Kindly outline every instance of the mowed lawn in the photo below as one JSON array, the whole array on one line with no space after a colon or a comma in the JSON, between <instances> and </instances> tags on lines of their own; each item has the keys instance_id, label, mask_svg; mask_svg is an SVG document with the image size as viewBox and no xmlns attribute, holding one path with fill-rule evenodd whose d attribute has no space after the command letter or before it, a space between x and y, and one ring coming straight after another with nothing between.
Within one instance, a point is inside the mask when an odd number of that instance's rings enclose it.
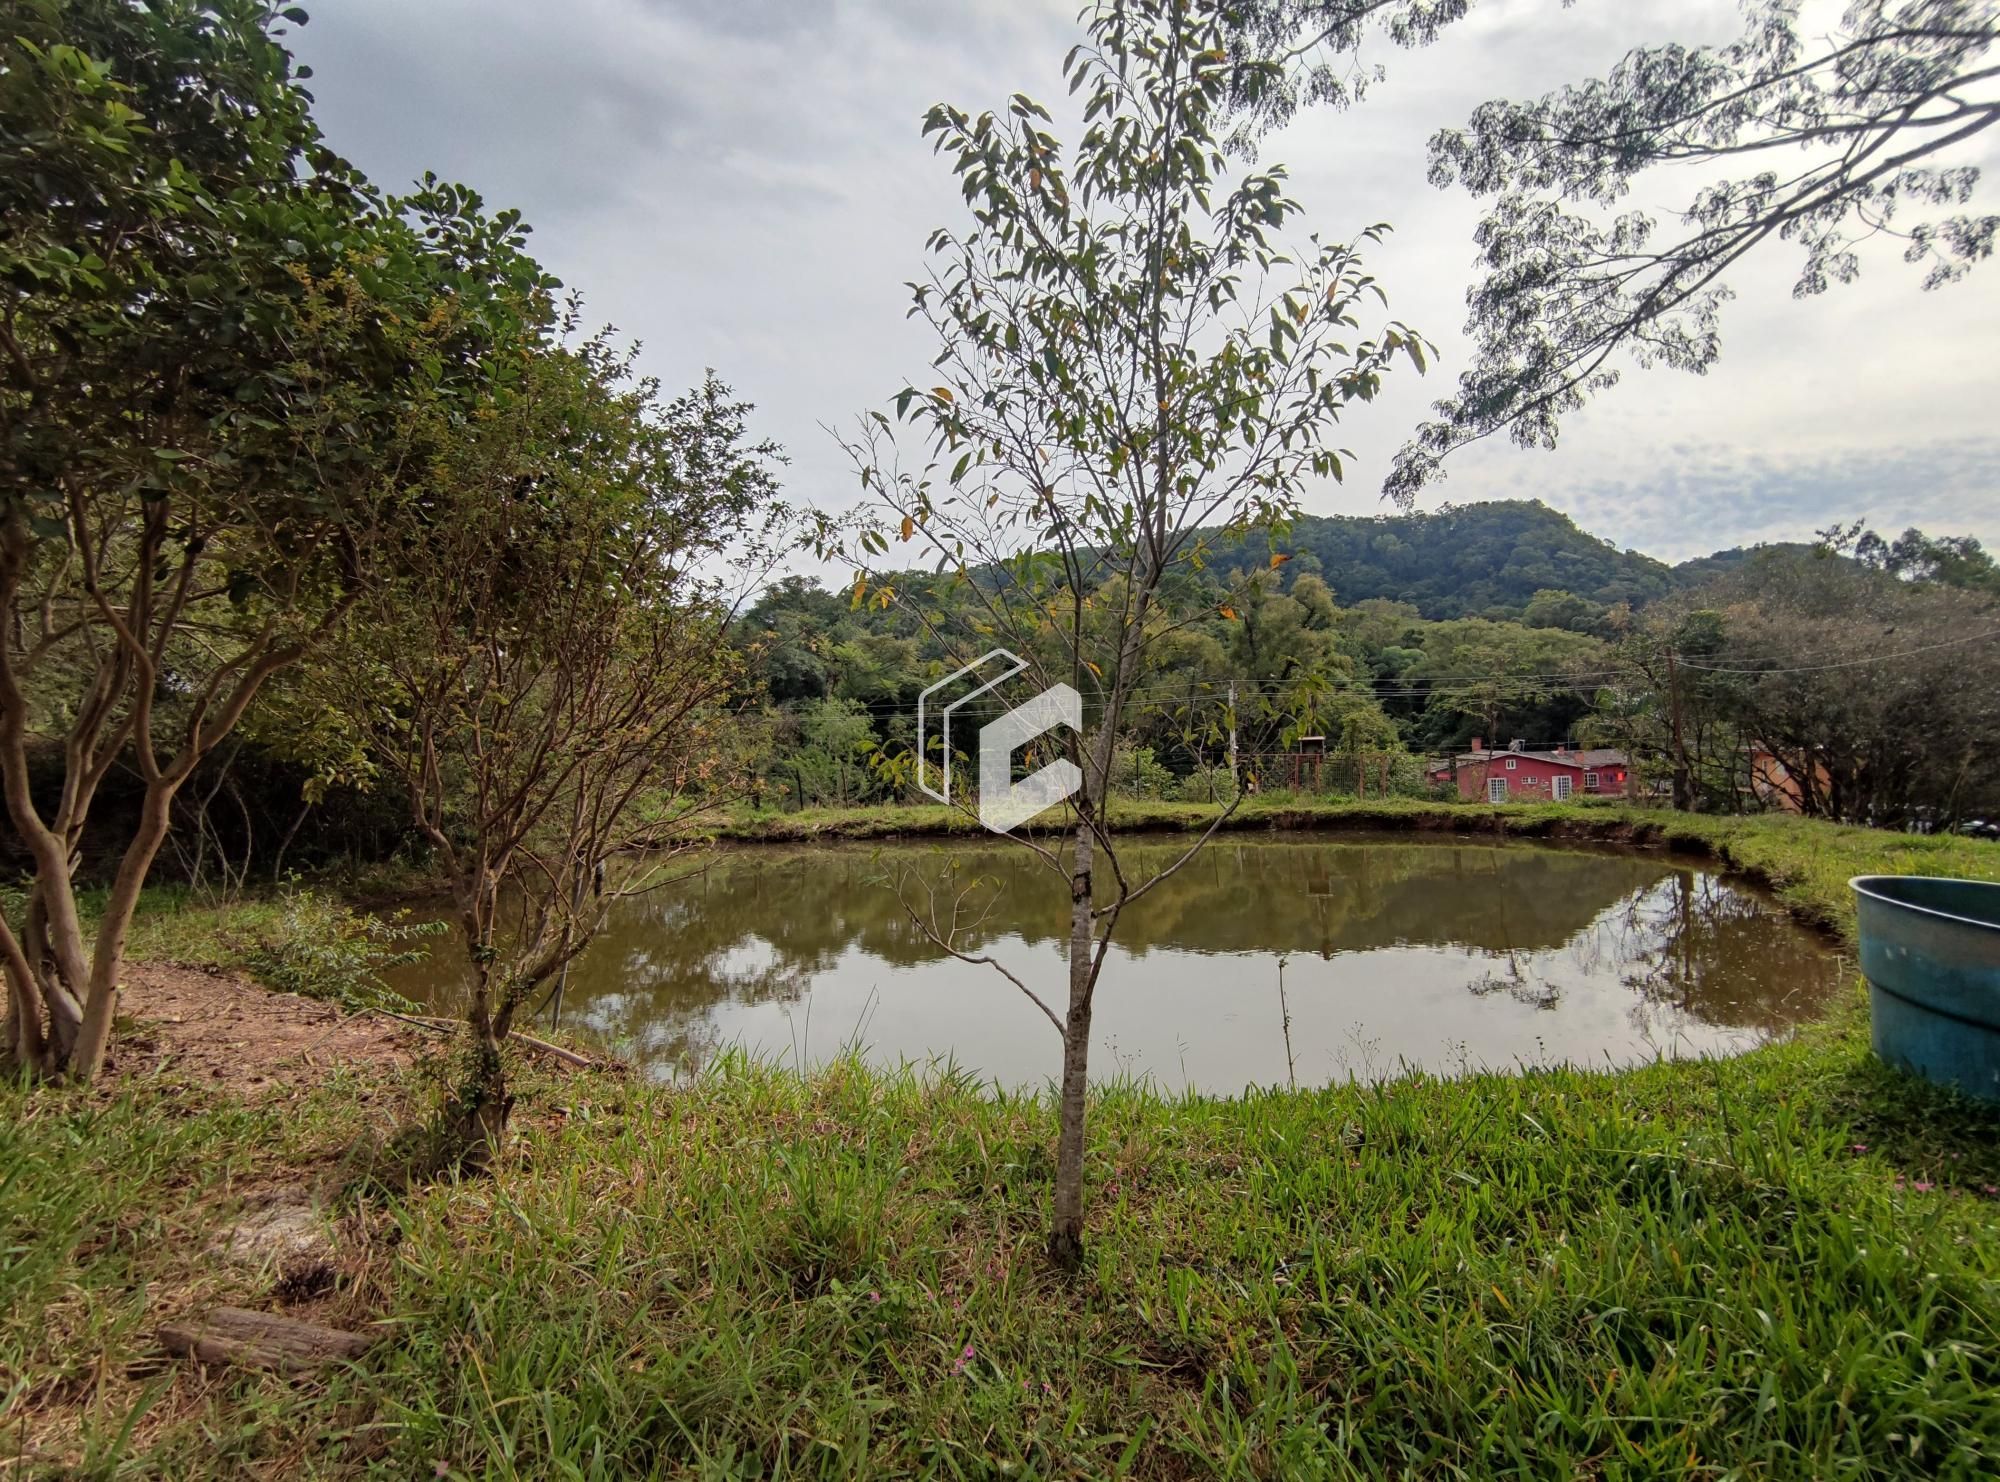
<instances>
[{"instance_id":1,"label":"mowed lawn","mask_svg":"<svg viewBox=\"0 0 2000 1482\"><path fill-rule=\"evenodd\" d=\"M1735 1061L1394 1082L1217 1099L1105 1088L1091 1117L1089 1259L1077 1278L1057 1276L1041 1257L1054 1114L1044 1099L842 1063L809 1077L731 1061L682 1088L525 1068L513 1144L496 1178L385 1194L359 1177L367 1151L424 1103L424 1076L334 1069L314 1088L247 1102L172 1073L97 1090L0 1090L0 1453L15 1476L766 1477L1989 1477L2000 1473L2000 1115L1905 1082L1871 1063L1859 983L1825 1023ZM1643 818L1769 879L1804 916L1850 931L1845 878L1871 868L2000 877L2000 847L1772 820L1667 819ZM160 1322L218 1300L387 1330L360 1365L303 1379L187 1370L157 1358ZM312 1280L217 1261L213 1234L276 1189L315 1189L336 1221L338 1257ZM1637 815L1587 808L1506 811L1528 831L1577 817L1627 825Z\"/></svg>"}]
</instances>

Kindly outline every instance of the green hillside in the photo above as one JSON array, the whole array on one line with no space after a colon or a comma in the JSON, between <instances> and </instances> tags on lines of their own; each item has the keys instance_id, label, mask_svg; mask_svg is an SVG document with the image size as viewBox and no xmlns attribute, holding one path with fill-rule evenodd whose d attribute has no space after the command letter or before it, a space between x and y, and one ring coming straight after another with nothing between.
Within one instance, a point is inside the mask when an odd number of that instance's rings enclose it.
<instances>
[{"instance_id":1,"label":"green hillside","mask_svg":"<svg viewBox=\"0 0 2000 1482\"><path fill-rule=\"evenodd\" d=\"M1787 555L1802 555L1814 550L1810 542L1780 542L1734 547L1679 563L1672 568L1672 576L1678 586L1691 587L1735 573L1750 561L1766 554Z\"/></svg>"},{"instance_id":2,"label":"green hillside","mask_svg":"<svg viewBox=\"0 0 2000 1482\"><path fill-rule=\"evenodd\" d=\"M1649 556L1623 550L1582 530L1567 516L1538 501L1501 501L1445 507L1435 512L1387 516L1311 516L1301 518L1277 545L1298 559L1303 570L1318 569L1343 605L1378 598L1411 603L1426 619L1518 615L1537 591L1557 588L1606 606L1622 602L1638 607L1667 594L1678 585L1670 568ZM1244 546L1246 563L1263 559L1267 546L1255 537Z\"/></svg>"}]
</instances>

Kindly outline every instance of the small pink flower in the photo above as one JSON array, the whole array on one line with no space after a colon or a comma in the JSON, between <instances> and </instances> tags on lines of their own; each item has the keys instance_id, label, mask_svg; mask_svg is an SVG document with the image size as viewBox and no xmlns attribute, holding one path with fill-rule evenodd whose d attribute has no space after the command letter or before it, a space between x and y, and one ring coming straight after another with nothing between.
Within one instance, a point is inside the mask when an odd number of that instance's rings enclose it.
<instances>
[{"instance_id":1,"label":"small pink flower","mask_svg":"<svg viewBox=\"0 0 2000 1482\"><path fill-rule=\"evenodd\" d=\"M963 1347L960 1357L964 1360L969 1360L973 1358L975 1354L975 1348L970 1342Z\"/></svg>"},{"instance_id":2,"label":"small pink flower","mask_svg":"<svg viewBox=\"0 0 2000 1482\"><path fill-rule=\"evenodd\" d=\"M879 1291L872 1289L869 1293L869 1299L872 1304L880 1304L883 1300Z\"/></svg>"},{"instance_id":3,"label":"small pink flower","mask_svg":"<svg viewBox=\"0 0 2000 1482\"><path fill-rule=\"evenodd\" d=\"M1855 1143L1851 1145L1851 1151L1856 1154L1865 1154L1869 1149L1869 1145L1864 1143Z\"/></svg>"},{"instance_id":4,"label":"small pink flower","mask_svg":"<svg viewBox=\"0 0 2000 1482\"><path fill-rule=\"evenodd\" d=\"M1934 1187L1932 1183L1920 1180L1913 1183L1912 1187L1916 1192L1923 1193L1927 1193L1932 1191Z\"/></svg>"},{"instance_id":5,"label":"small pink flower","mask_svg":"<svg viewBox=\"0 0 2000 1482\"><path fill-rule=\"evenodd\" d=\"M2000 1187L1992 1184L1986 1184L1982 1186L1982 1192L1990 1196L2000 1196Z\"/></svg>"}]
</instances>

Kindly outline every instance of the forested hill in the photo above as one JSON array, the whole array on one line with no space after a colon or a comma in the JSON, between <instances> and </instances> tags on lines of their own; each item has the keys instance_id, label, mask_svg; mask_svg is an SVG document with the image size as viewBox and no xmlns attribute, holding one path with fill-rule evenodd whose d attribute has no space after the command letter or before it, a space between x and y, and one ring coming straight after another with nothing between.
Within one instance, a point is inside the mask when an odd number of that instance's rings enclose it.
<instances>
[{"instance_id":1,"label":"forested hill","mask_svg":"<svg viewBox=\"0 0 2000 1482\"><path fill-rule=\"evenodd\" d=\"M1504 501L1471 504L1404 516L1311 516L1301 518L1277 544L1311 570L1315 564L1343 606L1376 597L1411 603L1428 619L1517 615L1539 590L1562 590L1607 607L1622 602L1641 607L1679 586L1670 567L1645 555L1621 549L1580 529L1569 517L1537 501ZM1251 565L1264 558L1264 541L1254 538L1244 550Z\"/></svg>"},{"instance_id":2,"label":"forested hill","mask_svg":"<svg viewBox=\"0 0 2000 1482\"><path fill-rule=\"evenodd\" d=\"M1718 551L1710 555L1682 562L1671 568L1676 584L1692 587L1733 574L1754 559L1774 553L1784 555L1804 555L1815 549L1813 544L1805 542L1778 542L1746 547L1740 546Z\"/></svg>"}]
</instances>

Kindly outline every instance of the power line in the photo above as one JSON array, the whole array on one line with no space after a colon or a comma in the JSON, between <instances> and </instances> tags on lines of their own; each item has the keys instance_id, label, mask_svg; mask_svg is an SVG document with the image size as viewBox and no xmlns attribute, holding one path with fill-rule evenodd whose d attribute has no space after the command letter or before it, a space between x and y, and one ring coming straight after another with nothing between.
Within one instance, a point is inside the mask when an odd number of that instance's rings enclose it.
<instances>
[{"instance_id":1,"label":"power line","mask_svg":"<svg viewBox=\"0 0 2000 1482\"><path fill-rule=\"evenodd\" d=\"M1436 676L1386 676L1367 679L1349 678L1330 682L1334 690L1369 687L1404 699L1431 693L1461 692L1468 686L1484 684L1540 684L1558 687L1577 687L1617 678L1649 678L1647 671L1634 665L1598 669L1531 673L1497 672ZM2000 636L1999 628L1913 648L1818 665L1785 665L1779 658L1750 662L1764 667L1719 666L1700 663L1695 657L1673 649L1662 651L1684 667L1713 673L1749 675L1801 673L1857 667L1897 660ZM1200 681L1200 692L1190 695L1188 688L1158 682L1133 689L1126 698L1222 699L1221 695L1205 687L1222 681ZM1239 695L1284 696L1295 692L1295 686L1284 684L1239 687Z\"/></svg>"},{"instance_id":2,"label":"power line","mask_svg":"<svg viewBox=\"0 0 2000 1482\"><path fill-rule=\"evenodd\" d=\"M1331 680L1327 698L1342 693L1364 692L1377 699L1406 700L1456 696L1486 685L1536 686L1556 690L1579 690L1604 687L1613 680L1651 678L1643 668L1625 666L1566 672L1511 673L1495 672L1441 676L1389 676ZM1835 671L1886 663L2000 637L2000 627L1917 647L1822 664L1788 665L1778 660L1751 661L1753 666L1703 664L1693 657L1674 650L1663 651L1685 668L1706 673L1752 677ZM1223 681L1202 680L1190 687L1156 680L1127 692L1126 703L1228 704ZM1238 699L1291 697L1298 692L1293 684L1239 685L1235 688ZM1101 700L1086 695L1085 705L1101 709Z\"/></svg>"},{"instance_id":3,"label":"power line","mask_svg":"<svg viewBox=\"0 0 2000 1482\"><path fill-rule=\"evenodd\" d=\"M1831 663L1773 668L1741 668L1704 665L1681 659L1684 667L1712 673L1754 676L1817 672L1858 667L1900 659L1960 646L2000 636L2000 628L1895 652Z\"/></svg>"}]
</instances>

